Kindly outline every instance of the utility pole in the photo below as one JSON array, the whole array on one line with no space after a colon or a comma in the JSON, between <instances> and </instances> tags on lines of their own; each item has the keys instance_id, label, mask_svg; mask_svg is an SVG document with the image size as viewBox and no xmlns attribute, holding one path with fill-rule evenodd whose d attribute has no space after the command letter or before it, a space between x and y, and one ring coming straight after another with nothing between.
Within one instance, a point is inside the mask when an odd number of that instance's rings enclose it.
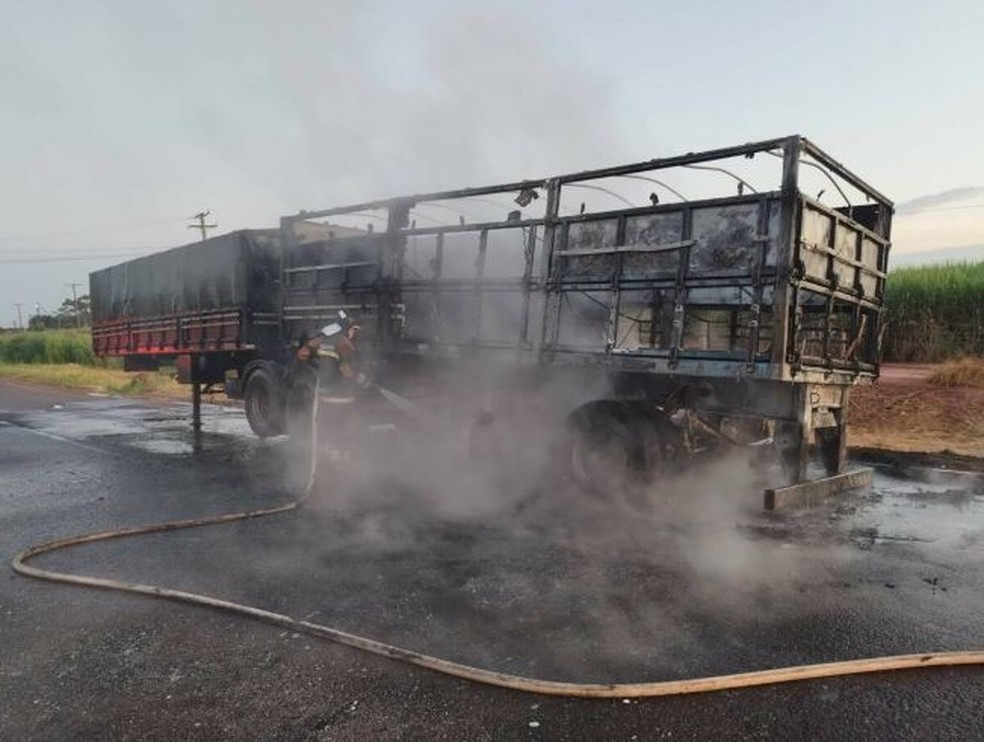
<instances>
[{"instance_id":1,"label":"utility pole","mask_svg":"<svg viewBox=\"0 0 984 742\"><path fill-rule=\"evenodd\" d=\"M193 215L190 219L197 220L198 224L186 225L191 229L197 229L201 231L201 240L205 241L207 237L207 229L217 228L218 224L206 224L206 217L210 215L210 210L206 210Z\"/></svg>"},{"instance_id":2,"label":"utility pole","mask_svg":"<svg viewBox=\"0 0 984 742\"><path fill-rule=\"evenodd\" d=\"M70 283L64 285L71 287L73 296L73 305L76 322L76 327L80 329L81 325L76 289L83 284L79 283Z\"/></svg>"},{"instance_id":3,"label":"utility pole","mask_svg":"<svg viewBox=\"0 0 984 742\"><path fill-rule=\"evenodd\" d=\"M18 317L18 325L19 329L23 330L24 326L23 327L22 315L21 311L22 303L14 303L15 308L16 306Z\"/></svg>"}]
</instances>

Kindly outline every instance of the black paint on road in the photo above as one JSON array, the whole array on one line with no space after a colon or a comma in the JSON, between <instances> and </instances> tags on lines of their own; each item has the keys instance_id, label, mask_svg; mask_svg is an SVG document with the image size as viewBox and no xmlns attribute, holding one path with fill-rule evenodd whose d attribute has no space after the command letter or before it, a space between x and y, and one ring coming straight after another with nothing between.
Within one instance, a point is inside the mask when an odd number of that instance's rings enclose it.
<instances>
[{"instance_id":1,"label":"black paint on road","mask_svg":"<svg viewBox=\"0 0 984 742\"><path fill-rule=\"evenodd\" d=\"M930 484L879 478L873 491L815 511L774 516L761 513L741 466L729 461L697 480L654 494L643 512L616 499L603 503L543 489L487 503L489 492L464 473L423 488L396 481L339 483L327 473L316 499L299 514L96 545L44 558L44 566L205 592L302 617L448 659L531 676L583 682L622 682L678 678L887 654L984 647L979 608L984 592L984 502L975 485ZM980 692L984 675L978 668L896 673L628 703L545 698L473 685L235 617L180 605L29 580L9 573L0 590L0 738L136 738L515 739L790 738L963 739L981 737ZM188 405L134 402L0 384L0 559L30 544L80 532L256 507L284 500L284 442L258 442L236 409L206 406L204 450L193 452Z\"/></svg>"}]
</instances>

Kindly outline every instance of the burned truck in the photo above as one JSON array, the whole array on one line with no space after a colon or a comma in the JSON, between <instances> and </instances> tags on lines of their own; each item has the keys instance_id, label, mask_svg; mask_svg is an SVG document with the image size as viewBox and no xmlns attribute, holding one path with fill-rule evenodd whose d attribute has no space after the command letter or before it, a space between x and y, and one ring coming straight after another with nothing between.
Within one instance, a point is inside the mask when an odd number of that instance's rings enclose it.
<instances>
[{"instance_id":1,"label":"burned truck","mask_svg":"<svg viewBox=\"0 0 984 742\"><path fill-rule=\"evenodd\" d=\"M175 362L179 379L192 385L196 411L203 386L221 387L229 397L243 398L251 428L262 437L284 432L283 371L296 345L343 310L359 319L378 381L440 409L443 390L464 380L469 392L454 397L474 419L473 436L512 406L534 407L564 420L565 450L573 475L590 486L597 459L649 475L691 455L701 439L772 446L790 483L802 483L813 452L830 475L844 474L849 389L877 378L893 203L807 139L793 136L720 149L505 184L407 196L299 213L281 218L279 230L244 230L130 261L92 274L93 344L97 356L123 356L126 370L147 370Z\"/></svg>"}]
</instances>

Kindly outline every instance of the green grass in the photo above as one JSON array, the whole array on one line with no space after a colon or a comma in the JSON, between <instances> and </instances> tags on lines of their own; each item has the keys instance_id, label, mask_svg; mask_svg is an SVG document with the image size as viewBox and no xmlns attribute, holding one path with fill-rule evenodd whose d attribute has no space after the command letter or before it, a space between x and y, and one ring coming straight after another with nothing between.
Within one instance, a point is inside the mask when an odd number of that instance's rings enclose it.
<instances>
[{"instance_id":1,"label":"green grass","mask_svg":"<svg viewBox=\"0 0 984 742\"><path fill-rule=\"evenodd\" d=\"M122 358L99 359L92 353L91 338L88 330L0 331L0 378L107 393L126 394L161 394L185 396L186 391L173 380L173 372L141 373L127 373L122 370Z\"/></svg>"},{"instance_id":2,"label":"green grass","mask_svg":"<svg viewBox=\"0 0 984 742\"><path fill-rule=\"evenodd\" d=\"M896 269L889 274L886 290L886 303L889 323L883 346L884 359L894 361L933 362L968 355L984 354L984 261L973 263L957 263Z\"/></svg>"},{"instance_id":3,"label":"green grass","mask_svg":"<svg viewBox=\"0 0 984 742\"><path fill-rule=\"evenodd\" d=\"M0 334L0 363L23 364L75 364L91 366L96 365L98 361L91 350L91 336L87 330L46 330L44 331L25 331L7 332Z\"/></svg>"}]
</instances>

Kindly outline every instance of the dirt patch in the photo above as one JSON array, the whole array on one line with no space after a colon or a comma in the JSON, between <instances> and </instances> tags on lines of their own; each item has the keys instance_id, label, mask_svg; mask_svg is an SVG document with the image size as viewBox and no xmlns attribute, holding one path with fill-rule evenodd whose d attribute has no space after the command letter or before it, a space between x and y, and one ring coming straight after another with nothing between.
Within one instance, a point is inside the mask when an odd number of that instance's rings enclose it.
<instances>
[{"instance_id":1,"label":"dirt patch","mask_svg":"<svg viewBox=\"0 0 984 742\"><path fill-rule=\"evenodd\" d=\"M882 380L874 386L852 390L849 414L849 445L853 447L886 449L898 451L936 453L947 452L964 456L984 457L984 388L967 386L941 386L931 382L938 369L929 365L922 370L916 367L898 369L888 366Z\"/></svg>"},{"instance_id":2,"label":"dirt patch","mask_svg":"<svg viewBox=\"0 0 984 742\"><path fill-rule=\"evenodd\" d=\"M883 364L880 371L879 384L911 384L921 382L928 382L939 367L935 364L892 363L894 364Z\"/></svg>"}]
</instances>

